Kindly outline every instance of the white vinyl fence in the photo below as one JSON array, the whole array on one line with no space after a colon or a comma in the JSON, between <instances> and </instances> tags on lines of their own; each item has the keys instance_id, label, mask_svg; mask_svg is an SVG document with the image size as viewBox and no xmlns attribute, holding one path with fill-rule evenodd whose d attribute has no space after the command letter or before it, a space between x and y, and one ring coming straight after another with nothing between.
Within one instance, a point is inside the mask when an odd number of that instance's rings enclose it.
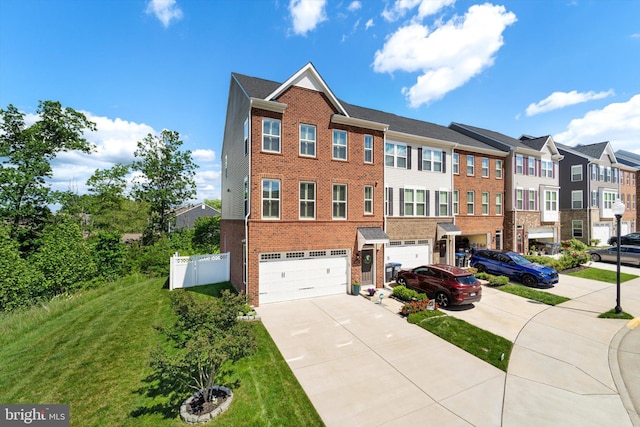
<instances>
[{"instance_id":1,"label":"white vinyl fence","mask_svg":"<svg viewBox=\"0 0 640 427\"><path fill-rule=\"evenodd\" d=\"M197 255L187 257L176 255L172 256L170 268L170 290L226 281L230 280L230 260L229 253L223 253L221 254Z\"/></svg>"}]
</instances>

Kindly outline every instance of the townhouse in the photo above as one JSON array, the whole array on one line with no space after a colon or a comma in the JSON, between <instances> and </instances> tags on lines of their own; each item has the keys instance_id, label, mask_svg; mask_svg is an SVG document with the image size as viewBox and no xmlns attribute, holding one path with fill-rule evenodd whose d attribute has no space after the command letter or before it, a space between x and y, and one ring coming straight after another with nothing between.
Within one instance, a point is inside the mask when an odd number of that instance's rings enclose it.
<instances>
[{"instance_id":1,"label":"townhouse","mask_svg":"<svg viewBox=\"0 0 640 427\"><path fill-rule=\"evenodd\" d=\"M238 290L249 295L253 304L349 292L351 281L359 281L365 286L381 286L384 279L384 245L389 241L384 231L384 135L387 125L354 117L335 96L310 62L283 83L279 83L233 73L231 77L222 152L222 194L221 251L230 253L232 282Z\"/></svg>"},{"instance_id":2,"label":"townhouse","mask_svg":"<svg viewBox=\"0 0 640 427\"><path fill-rule=\"evenodd\" d=\"M569 147L558 143L558 148L565 157L560 173L561 197L562 239L575 238L587 244L592 244L606 245L610 237L617 234L615 227L615 217L612 211L612 205L620 194L620 166L609 142L599 143ZM626 213L625 221L621 222L622 235L628 233L632 226L632 221L628 220L630 213Z\"/></svg>"},{"instance_id":3,"label":"townhouse","mask_svg":"<svg viewBox=\"0 0 640 427\"><path fill-rule=\"evenodd\" d=\"M633 221L630 230L632 232L639 230L637 224L640 219L638 216L640 212L637 208L637 203L640 193L637 183L640 183L640 155L624 150L617 150L615 153L617 161L619 162L621 168L628 172L629 186L626 186L626 177L625 180L625 187L621 187L621 193L631 194L631 203L623 215L623 220Z\"/></svg>"},{"instance_id":4,"label":"townhouse","mask_svg":"<svg viewBox=\"0 0 640 427\"><path fill-rule=\"evenodd\" d=\"M506 153L504 174L505 178L504 216L504 249L525 253L532 247L549 251L554 251L553 243L558 242L560 237L559 192L560 188L558 178L559 162L563 158L551 136L535 138L526 136L519 140L494 131L459 123L450 123L450 128Z\"/></svg>"}]
</instances>

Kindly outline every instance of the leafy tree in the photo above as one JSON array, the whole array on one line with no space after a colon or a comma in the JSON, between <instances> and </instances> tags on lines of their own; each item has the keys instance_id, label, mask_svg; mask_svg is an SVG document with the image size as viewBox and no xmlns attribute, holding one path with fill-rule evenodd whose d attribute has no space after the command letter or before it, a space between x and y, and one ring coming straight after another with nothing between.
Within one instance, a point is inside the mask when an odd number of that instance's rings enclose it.
<instances>
[{"instance_id":1,"label":"leafy tree","mask_svg":"<svg viewBox=\"0 0 640 427\"><path fill-rule=\"evenodd\" d=\"M87 181L88 191L96 196L96 203L100 210L119 208L121 203L124 198L127 184L126 176L129 172L131 166L118 163L108 169L97 169L91 177Z\"/></svg>"},{"instance_id":2,"label":"leafy tree","mask_svg":"<svg viewBox=\"0 0 640 427\"><path fill-rule=\"evenodd\" d=\"M203 217L197 218L194 224L193 230L192 245L194 250L201 253L218 253L220 248L220 219L219 215L214 217Z\"/></svg>"},{"instance_id":3,"label":"leafy tree","mask_svg":"<svg viewBox=\"0 0 640 427\"><path fill-rule=\"evenodd\" d=\"M137 149L134 153L137 159L133 164L133 168L142 174L134 180L133 194L136 199L145 201L150 204L152 233L166 233L173 218L171 211L196 194L194 176L197 165L193 162L190 151L179 151L180 146L184 143L179 139L179 132L163 130L159 138L150 134L144 140L137 142Z\"/></svg>"},{"instance_id":4,"label":"leafy tree","mask_svg":"<svg viewBox=\"0 0 640 427\"><path fill-rule=\"evenodd\" d=\"M85 131L95 130L95 124L87 119L83 114L68 107L64 109L59 102L49 101L40 101L37 111L39 119L28 128L25 124L25 115L12 105L0 111L0 218L10 223L12 237L20 237L18 232L26 230L27 236L42 225L48 213L47 205L51 202L50 189L46 183L46 179L52 176L51 162L59 152L73 151L90 152L95 147L82 136Z\"/></svg>"},{"instance_id":5,"label":"leafy tree","mask_svg":"<svg viewBox=\"0 0 640 427\"><path fill-rule=\"evenodd\" d=\"M9 228L0 226L0 311L5 311L27 306L36 301L37 295L35 291L44 279L43 275L25 260L21 258L17 242L9 236Z\"/></svg>"},{"instance_id":6,"label":"leafy tree","mask_svg":"<svg viewBox=\"0 0 640 427\"><path fill-rule=\"evenodd\" d=\"M219 211L221 211L222 207L222 204L221 199L206 199L205 198L204 203Z\"/></svg>"},{"instance_id":7,"label":"leafy tree","mask_svg":"<svg viewBox=\"0 0 640 427\"><path fill-rule=\"evenodd\" d=\"M85 283L96 277L97 270L88 245L82 235L79 225L66 215L58 215L56 218L57 222L48 226L44 229L40 249L29 259L33 264L45 277L37 294L47 298L80 288Z\"/></svg>"},{"instance_id":8,"label":"leafy tree","mask_svg":"<svg viewBox=\"0 0 640 427\"><path fill-rule=\"evenodd\" d=\"M119 277L123 270L124 261L126 254L126 249L124 244L121 240L122 235L116 232L101 231L96 234L92 247L94 259L98 272L106 279L113 280Z\"/></svg>"}]
</instances>

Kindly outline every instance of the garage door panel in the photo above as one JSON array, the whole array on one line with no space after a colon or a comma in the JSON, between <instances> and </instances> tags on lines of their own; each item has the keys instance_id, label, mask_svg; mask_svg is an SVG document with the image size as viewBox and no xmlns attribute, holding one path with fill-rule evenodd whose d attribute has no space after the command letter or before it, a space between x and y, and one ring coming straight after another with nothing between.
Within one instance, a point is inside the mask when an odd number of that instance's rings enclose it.
<instances>
[{"instance_id":1,"label":"garage door panel","mask_svg":"<svg viewBox=\"0 0 640 427\"><path fill-rule=\"evenodd\" d=\"M394 262L402 264L402 268L414 268L423 265L432 264L430 257L431 257L430 245L409 245L405 246L391 246L385 247L385 256L386 262Z\"/></svg>"},{"instance_id":2,"label":"garage door panel","mask_svg":"<svg viewBox=\"0 0 640 427\"><path fill-rule=\"evenodd\" d=\"M348 266L347 257L319 257L308 259L296 259L281 261L266 261L260 263L259 272L260 304L267 303L343 293L347 293L347 270Z\"/></svg>"}]
</instances>

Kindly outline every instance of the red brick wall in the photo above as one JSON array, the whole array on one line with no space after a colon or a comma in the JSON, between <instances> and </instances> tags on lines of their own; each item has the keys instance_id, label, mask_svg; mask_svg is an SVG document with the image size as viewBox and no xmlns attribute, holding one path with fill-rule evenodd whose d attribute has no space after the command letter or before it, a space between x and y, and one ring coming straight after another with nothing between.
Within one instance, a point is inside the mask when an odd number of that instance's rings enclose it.
<instances>
[{"instance_id":1,"label":"red brick wall","mask_svg":"<svg viewBox=\"0 0 640 427\"><path fill-rule=\"evenodd\" d=\"M252 296L254 304L258 304L258 284L259 254L265 252L280 252L294 250L329 249L350 249L352 253L352 280L360 278L360 265L356 263L355 254L357 250L357 228L368 226L383 227L384 190L383 179L384 144L382 132L341 125L331 124L331 116L336 112L324 95L316 91L292 86L277 99L288 106L283 114L256 109L252 111L251 125L252 131L251 153L252 157L250 190L251 198L251 218L249 222L248 293ZM281 183L280 220L261 220L262 200L262 182L264 178L279 179ZM316 183L316 220L299 221L299 181L312 181ZM281 153L262 152L262 117L281 119ZM299 155L299 124L316 125L316 158L310 158ZM334 184L347 184L347 220L332 220L332 185ZM332 129L339 129L348 131L348 148L347 161L332 160ZM374 186L374 215L364 215L364 185ZM374 164L364 164L364 134L373 135ZM381 285L384 280L384 257L381 249L377 254L376 282Z\"/></svg>"}]
</instances>

